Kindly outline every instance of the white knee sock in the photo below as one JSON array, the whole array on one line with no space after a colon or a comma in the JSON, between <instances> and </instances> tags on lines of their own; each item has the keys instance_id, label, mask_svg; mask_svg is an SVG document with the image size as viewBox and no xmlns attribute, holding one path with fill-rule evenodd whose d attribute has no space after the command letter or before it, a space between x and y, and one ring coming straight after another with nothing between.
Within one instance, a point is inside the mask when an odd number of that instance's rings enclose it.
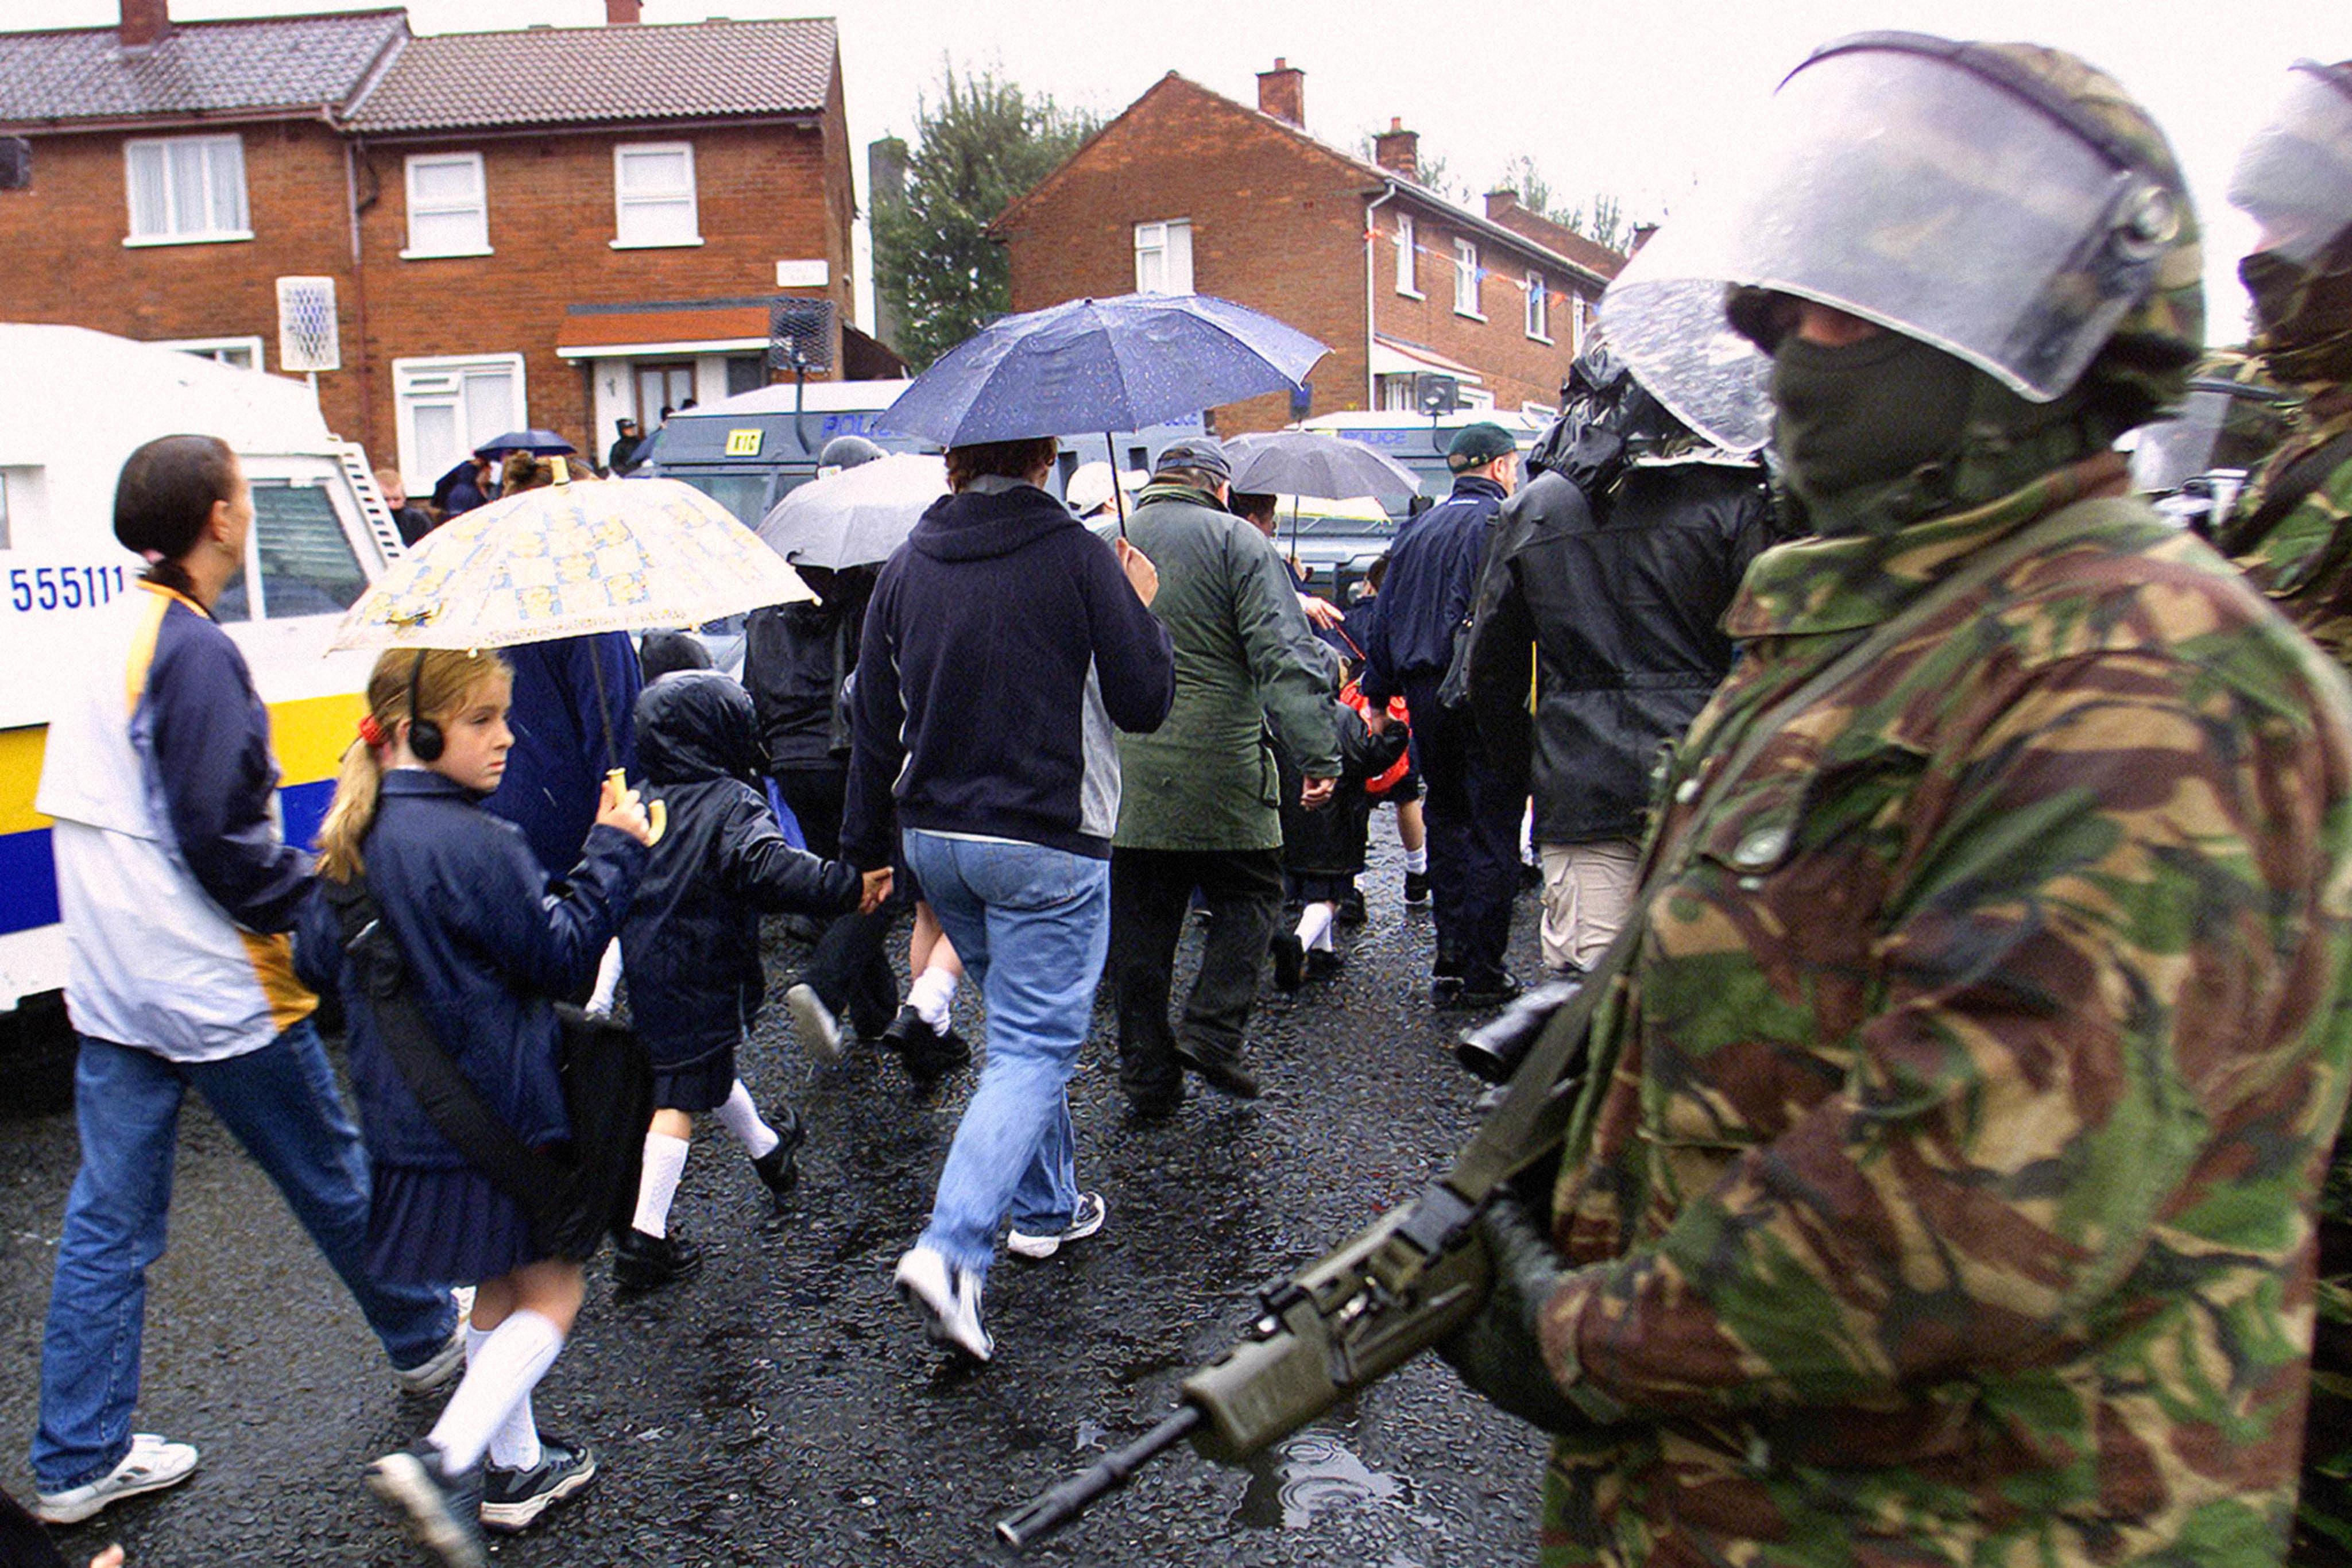
<instances>
[{"instance_id":1,"label":"white knee sock","mask_svg":"<svg viewBox=\"0 0 2352 1568\"><path fill-rule=\"evenodd\" d=\"M584 1010L592 1015L609 1016L623 973L623 959L619 942L616 938L609 942L601 958L593 991Z\"/></svg>"},{"instance_id":2,"label":"white knee sock","mask_svg":"<svg viewBox=\"0 0 2352 1568\"><path fill-rule=\"evenodd\" d=\"M908 1005L913 1007L930 1028L942 1032L950 1026L951 1003L961 977L940 966L925 969L910 985L908 996Z\"/></svg>"},{"instance_id":3,"label":"white knee sock","mask_svg":"<svg viewBox=\"0 0 2352 1568\"><path fill-rule=\"evenodd\" d=\"M522 1405L560 1353L565 1337L550 1318L528 1310L512 1312L469 1354L467 1373L426 1438L442 1452L446 1468L453 1473L471 1469L481 1461L492 1440L519 1405Z\"/></svg>"},{"instance_id":4,"label":"white knee sock","mask_svg":"<svg viewBox=\"0 0 2352 1568\"><path fill-rule=\"evenodd\" d=\"M1410 873L1425 874L1428 868L1426 845L1421 848L1407 850L1404 855L1405 868Z\"/></svg>"},{"instance_id":5,"label":"white knee sock","mask_svg":"<svg viewBox=\"0 0 2352 1568\"><path fill-rule=\"evenodd\" d=\"M739 1078L732 1085L729 1098L716 1112L723 1125L741 1143L750 1157L756 1160L767 1155L782 1141L780 1135L760 1114L746 1087Z\"/></svg>"},{"instance_id":6,"label":"white knee sock","mask_svg":"<svg viewBox=\"0 0 2352 1568\"><path fill-rule=\"evenodd\" d=\"M1332 949L1331 930L1336 906L1328 902L1315 902L1303 907L1297 932L1302 949L1328 951Z\"/></svg>"},{"instance_id":7,"label":"white knee sock","mask_svg":"<svg viewBox=\"0 0 2352 1568\"><path fill-rule=\"evenodd\" d=\"M632 1228L653 1237L666 1237L667 1217L689 1147L689 1141L649 1131L644 1144L640 1191Z\"/></svg>"},{"instance_id":8,"label":"white knee sock","mask_svg":"<svg viewBox=\"0 0 2352 1568\"><path fill-rule=\"evenodd\" d=\"M527 1392L492 1437L488 1448L488 1463L503 1469L526 1470L536 1467L543 1457L530 1396ZM466 1330L466 1360L469 1370L490 1335L468 1325Z\"/></svg>"}]
</instances>

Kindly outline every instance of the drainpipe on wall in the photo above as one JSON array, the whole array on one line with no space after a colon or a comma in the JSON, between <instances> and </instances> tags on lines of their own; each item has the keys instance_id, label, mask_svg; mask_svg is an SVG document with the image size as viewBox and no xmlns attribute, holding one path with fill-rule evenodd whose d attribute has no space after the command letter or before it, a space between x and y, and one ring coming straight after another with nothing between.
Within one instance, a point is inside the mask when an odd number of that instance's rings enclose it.
<instances>
[{"instance_id":1,"label":"drainpipe on wall","mask_svg":"<svg viewBox=\"0 0 2352 1568\"><path fill-rule=\"evenodd\" d=\"M1365 287L1366 411L1378 412L1377 378L1373 370L1374 318L1377 276L1375 211L1400 193L1398 185L1392 181L1388 183L1382 194L1367 204L1365 210Z\"/></svg>"},{"instance_id":2,"label":"drainpipe on wall","mask_svg":"<svg viewBox=\"0 0 2352 1568\"><path fill-rule=\"evenodd\" d=\"M357 138L345 137L344 145L352 259L352 304L359 389L359 432L355 439L366 450L371 466L383 466L385 463L373 440L373 387L366 323L366 287L362 235L362 204L361 200L358 162L364 151ZM373 205L373 194L366 205Z\"/></svg>"}]
</instances>

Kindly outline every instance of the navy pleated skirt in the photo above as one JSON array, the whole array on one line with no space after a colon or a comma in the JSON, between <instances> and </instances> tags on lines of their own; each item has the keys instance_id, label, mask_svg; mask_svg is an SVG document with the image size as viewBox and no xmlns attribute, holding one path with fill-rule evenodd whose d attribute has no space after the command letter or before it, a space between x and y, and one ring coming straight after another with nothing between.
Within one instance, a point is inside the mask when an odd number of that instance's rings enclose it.
<instances>
[{"instance_id":1,"label":"navy pleated skirt","mask_svg":"<svg viewBox=\"0 0 2352 1568\"><path fill-rule=\"evenodd\" d=\"M656 1108L698 1113L714 1110L726 1103L738 1075L735 1051L730 1047L711 1053L693 1062L670 1067L656 1061L654 1066L653 1103Z\"/></svg>"},{"instance_id":2,"label":"navy pleated skirt","mask_svg":"<svg viewBox=\"0 0 2352 1568\"><path fill-rule=\"evenodd\" d=\"M508 1273L543 1256L531 1243L527 1218L520 1207L472 1169L434 1169L377 1164L372 1165L372 1197L365 1264L377 1280L392 1283L439 1285L476 1284Z\"/></svg>"}]
</instances>

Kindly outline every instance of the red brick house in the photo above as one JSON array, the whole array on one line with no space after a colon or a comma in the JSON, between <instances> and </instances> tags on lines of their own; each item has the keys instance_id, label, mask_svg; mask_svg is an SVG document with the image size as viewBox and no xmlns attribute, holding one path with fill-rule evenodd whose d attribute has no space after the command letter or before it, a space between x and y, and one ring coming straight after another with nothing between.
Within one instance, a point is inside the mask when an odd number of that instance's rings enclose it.
<instances>
[{"instance_id":1,"label":"red brick house","mask_svg":"<svg viewBox=\"0 0 2352 1568\"><path fill-rule=\"evenodd\" d=\"M518 424L551 427L601 455L625 413L652 423L661 407L766 384L771 300L784 294L835 305L834 376L860 347L849 319L853 193L835 29L830 19L642 26L635 0L607 0L608 26L414 37L401 10L173 25L163 0L123 0L120 27L0 35L0 131L32 142L31 188L0 193L0 319L70 322L280 371L279 278L331 278L341 367L318 373L329 423L422 489L475 443Z\"/></svg>"},{"instance_id":2,"label":"red brick house","mask_svg":"<svg viewBox=\"0 0 2352 1568\"><path fill-rule=\"evenodd\" d=\"M1013 308L1025 311L1075 298L1142 290L1213 294L1265 311L1332 346L1312 376L1311 413L1412 408L1414 377L1429 371L1455 376L1473 404L1506 409L1552 407L1600 293L1625 258L1521 207L1507 192L1488 195L1483 214L1455 204L1417 183L1416 135L1396 124L1378 137L1371 163L1308 135L1303 124L1303 72L1280 61L1258 77L1259 106L1254 110L1171 72L996 221L992 234L1010 249ZM1286 400L1270 396L1215 411L1214 426L1224 433L1276 427L1292 417Z\"/></svg>"}]
</instances>

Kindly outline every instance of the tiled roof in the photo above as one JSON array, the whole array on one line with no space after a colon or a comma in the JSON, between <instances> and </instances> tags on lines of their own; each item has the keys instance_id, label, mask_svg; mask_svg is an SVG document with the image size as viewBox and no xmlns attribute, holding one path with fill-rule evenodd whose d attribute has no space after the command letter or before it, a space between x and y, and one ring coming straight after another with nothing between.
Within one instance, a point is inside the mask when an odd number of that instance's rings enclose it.
<instances>
[{"instance_id":1,"label":"tiled roof","mask_svg":"<svg viewBox=\"0 0 2352 1568\"><path fill-rule=\"evenodd\" d=\"M363 133L823 112L832 81L837 37L832 18L566 28L531 28L518 32L428 36L414 39L350 118Z\"/></svg>"},{"instance_id":2,"label":"tiled roof","mask_svg":"<svg viewBox=\"0 0 2352 1568\"><path fill-rule=\"evenodd\" d=\"M341 104L360 88L381 56L406 33L404 12L383 10L328 16L179 23L168 36L148 48L125 51L115 27L0 34L0 125L241 112Z\"/></svg>"}]
</instances>

